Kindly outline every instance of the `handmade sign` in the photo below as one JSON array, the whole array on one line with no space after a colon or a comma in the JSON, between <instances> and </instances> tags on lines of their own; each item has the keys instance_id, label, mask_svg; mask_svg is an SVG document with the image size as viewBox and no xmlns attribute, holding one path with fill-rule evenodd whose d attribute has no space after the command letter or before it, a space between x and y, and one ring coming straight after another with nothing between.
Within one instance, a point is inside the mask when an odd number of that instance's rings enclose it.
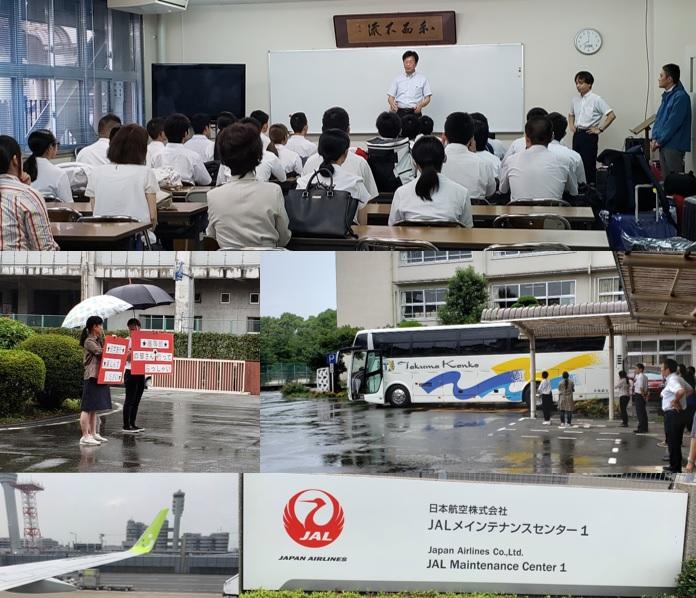
<instances>
[{"instance_id":1,"label":"handmade sign","mask_svg":"<svg viewBox=\"0 0 696 598\"><path fill-rule=\"evenodd\" d=\"M123 383L128 350L128 340L126 339L114 336L107 336L105 340L97 382L98 384L117 385Z\"/></svg>"},{"instance_id":2,"label":"handmade sign","mask_svg":"<svg viewBox=\"0 0 696 598\"><path fill-rule=\"evenodd\" d=\"M174 335L170 333L147 331L136 331L131 334L132 345L131 374L136 375L169 374L173 373L174 339Z\"/></svg>"}]
</instances>

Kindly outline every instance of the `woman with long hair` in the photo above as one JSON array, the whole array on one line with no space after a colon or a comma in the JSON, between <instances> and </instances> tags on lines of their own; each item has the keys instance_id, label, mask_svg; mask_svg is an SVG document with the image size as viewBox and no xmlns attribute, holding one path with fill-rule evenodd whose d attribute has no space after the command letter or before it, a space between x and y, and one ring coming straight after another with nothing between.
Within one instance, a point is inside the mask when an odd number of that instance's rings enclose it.
<instances>
[{"instance_id":1,"label":"woman with long hair","mask_svg":"<svg viewBox=\"0 0 696 598\"><path fill-rule=\"evenodd\" d=\"M416 165L419 175L416 179L396 189L392 203L388 222L390 226L406 221L431 222L453 222L465 227L472 227L473 223L469 193L467 189L441 174L442 167L446 160L445 150L441 141L433 136L423 136L415 143L412 152L412 157Z\"/></svg>"},{"instance_id":2,"label":"woman with long hair","mask_svg":"<svg viewBox=\"0 0 696 598\"><path fill-rule=\"evenodd\" d=\"M32 153L24 163L24 170L31 178L31 186L44 195L51 196L62 202L73 202L73 196L68 176L66 172L51 162L56 156L59 144L53 133L47 129L34 130L28 137L27 143Z\"/></svg>"},{"instance_id":3,"label":"woman with long hair","mask_svg":"<svg viewBox=\"0 0 696 598\"><path fill-rule=\"evenodd\" d=\"M84 382L81 406L80 424L82 433L79 445L97 446L108 440L100 435L97 422L97 412L112 409L109 385L101 385L96 382L102 357L104 341L103 330L103 319L98 316L90 316L87 320L86 325L81 334L80 344L84 349L83 363L84 367Z\"/></svg>"},{"instance_id":4,"label":"woman with long hair","mask_svg":"<svg viewBox=\"0 0 696 598\"><path fill-rule=\"evenodd\" d=\"M562 374L562 380L559 382L558 389L559 398L558 407L560 414L561 424L559 428L572 427L572 417L574 409L574 403L573 394L575 389L573 380L571 380L568 372L564 371Z\"/></svg>"}]
</instances>

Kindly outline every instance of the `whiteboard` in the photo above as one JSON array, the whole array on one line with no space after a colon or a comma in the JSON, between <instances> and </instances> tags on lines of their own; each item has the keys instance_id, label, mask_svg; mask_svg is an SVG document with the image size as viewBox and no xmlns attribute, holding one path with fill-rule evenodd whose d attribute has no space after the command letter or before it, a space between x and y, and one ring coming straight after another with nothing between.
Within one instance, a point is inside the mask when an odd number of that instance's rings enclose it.
<instances>
[{"instance_id":1,"label":"whiteboard","mask_svg":"<svg viewBox=\"0 0 696 598\"><path fill-rule=\"evenodd\" d=\"M391 83L403 70L401 57L406 48L359 48L299 51L269 52L269 73L271 122L288 122L290 114L300 111L307 113L311 133L320 133L322 113L329 107L342 106L350 115L352 133L364 134L376 132L375 121L380 112L388 109L387 93ZM497 44L493 45L468 45L417 47L420 59L417 71L428 77L433 93L432 103L423 111L435 122L435 131L442 131L446 116L454 111L481 112L486 115L492 132L520 132L524 125L523 44Z\"/></svg>"}]
</instances>

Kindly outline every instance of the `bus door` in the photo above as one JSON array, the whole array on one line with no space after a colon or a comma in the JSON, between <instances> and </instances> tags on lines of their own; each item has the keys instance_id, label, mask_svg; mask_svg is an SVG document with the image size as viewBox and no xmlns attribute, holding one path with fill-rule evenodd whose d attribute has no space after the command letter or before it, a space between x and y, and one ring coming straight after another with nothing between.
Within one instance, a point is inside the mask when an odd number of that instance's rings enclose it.
<instances>
[{"instance_id":1,"label":"bus door","mask_svg":"<svg viewBox=\"0 0 696 598\"><path fill-rule=\"evenodd\" d=\"M380 351L370 350L363 351L354 351L351 364L351 379L350 396L351 400L359 400L357 399L369 400L370 396L377 398L383 393L383 376L382 355Z\"/></svg>"}]
</instances>

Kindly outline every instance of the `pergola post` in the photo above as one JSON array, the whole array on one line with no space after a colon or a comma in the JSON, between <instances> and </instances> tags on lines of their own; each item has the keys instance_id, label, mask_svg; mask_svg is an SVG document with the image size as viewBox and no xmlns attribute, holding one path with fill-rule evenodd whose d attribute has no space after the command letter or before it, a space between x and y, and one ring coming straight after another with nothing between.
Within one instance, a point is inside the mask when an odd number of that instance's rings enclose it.
<instances>
[{"instance_id":1,"label":"pergola post","mask_svg":"<svg viewBox=\"0 0 696 598\"><path fill-rule=\"evenodd\" d=\"M609 341L608 345L609 353L609 362L608 366L609 374L609 404L608 409L609 417L609 421L613 421L614 417L615 382L615 370L614 365L616 361L615 358L615 349L613 328L610 327L609 334Z\"/></svg>"},{"instance_id":2,"label":"pergola post","mask_svg":"<svg viewBox=\"0 0 696 598\"><path fill-rule=\"evenodd\" d=\"M536 413L536 348L535 337L532 332L528 332L530 351L530 398L529 396L530 404L530 417L534 420Z\"/></svg>"}]
</instances>

